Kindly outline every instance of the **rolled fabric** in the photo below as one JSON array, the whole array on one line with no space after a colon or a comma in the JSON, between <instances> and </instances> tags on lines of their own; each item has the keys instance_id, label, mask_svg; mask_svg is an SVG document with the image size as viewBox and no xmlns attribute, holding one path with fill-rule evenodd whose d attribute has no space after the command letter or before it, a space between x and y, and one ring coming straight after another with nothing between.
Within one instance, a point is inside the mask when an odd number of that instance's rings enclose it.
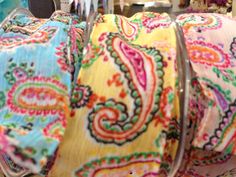
<instances>
[{"instance_id":1,"label":"rolled fabric","mask_svg":"<svg viewBox=\"0 0 236 177\"><path fill-rule=\"evenodd\" d=\"M171 168L176 155L179 141L179 132L180 128L179 117L178 77L176 57L176 39L175 30L170 18L167 14L148 13L139 13L130 18L117 15L110 15L98 16L95 22L85 54L82 61L82 66L78 78L78 84L72 97L78 97L76 115L73 120L69 120L64 139L58 151L58 154L54 165L48 176L53 177L63 176L68 177L72 174L79 177L86 176L167 176Z\"/></svg>"},{"instance_id":2,"label":"rolled fabric","mask_svg":"<svg viewBox=\"0 0 236 177\"><path fill-rule=\"evenodd\" d=\"M235 87L235 60L234 39L236 35L235 30L231 27L235 26L236 20L217 14L185 14L178 17L178 21L183 27L190 60L193 69L195 73L195 77L192 82L192 87L196 92L190 95L194 97L190 101L188 130L189 137L183 162L181 167L177 176L207 176L211 177L220 176L236 176L235 166L236 162L235 153L235 143L234 138L235 130L234 121Z\"/></svg>"},{"instance_id":3,"label":"rolled fabric","mask_svg":"<svg viewBox=\"0 0 236 177\"><path fill-rule=\"evenodd\" d=\"M72 80L75 64L81 59L80 55L82 51L82 43L83 25L79 25L77 19L63 12L55 12L50 19L40 19L19 15L9 21L0 31L0 59L1 63L0 68L0 127L0 152L6 158L0 162L1 166L6 162L10 162L7 168L5 163L4 170L16 170L11 168L10 164L15 163L21 169L22 167L33 173L39 173L43 174L47 173L59 144L63 137L67 122L67 119L70 115L70 95L72 88Z\"/></svg>"},{"instance_id":4,"label":"rolled fabric","mask_svg":"<svg viewBox=\"0 0 236 177\"><path fill-rule=\"evenodd\" d=\"M184 33L190 61L195 75L194 77L199 85L199 92L198 105L200 105L202 114L199 118L198 116L196 133L193 139L192 145L203 150L210 151L215 151L233 154L236 155L236 145L235 141L236 129L235 125L236 101L236 41L236 32L234 28L236 24L236 20L228 17L217 14L184 14L177 17L178 23L182 26ZM199 106L198 107L189 110L199 109Z\"/></svg>"}]
</instances>

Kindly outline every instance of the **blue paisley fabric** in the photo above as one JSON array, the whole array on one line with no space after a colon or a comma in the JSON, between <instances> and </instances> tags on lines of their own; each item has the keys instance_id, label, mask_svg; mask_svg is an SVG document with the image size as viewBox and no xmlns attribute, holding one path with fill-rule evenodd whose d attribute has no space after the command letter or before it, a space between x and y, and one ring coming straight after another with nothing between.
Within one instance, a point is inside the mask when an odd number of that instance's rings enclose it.
<instances>
[{"instance_id":1,"label":"blue paisley fabric","mask_svg":"<svg viewBox=\"0 0 236 177\"><path fill-rule=\"evenodd\" d=\"M18 7L28 8L28 0L0 0L0 22L13 10Z\"/></svg>"},{"instance_id":2,"label":"blue paisley fabric","mask_svg":"<svg viewBox=\"0 0 236 177\"><path fill-rule=\"evenodd\" d=\"M55 12L50 19L40 19L29 17L22 15L17 16L5 25L0 31L0 122L0 144L1 154L5 155L15 163L21 167L26 168L35 173L44 173L54 155L57 148L63 136L65 129L68 115L70 112L70 95L72 88L72 83L75 67L80 59L80 55L82 50L82 39L84 24L79 22L78 19L62 12Z\"/></svg>"}]
</instances>

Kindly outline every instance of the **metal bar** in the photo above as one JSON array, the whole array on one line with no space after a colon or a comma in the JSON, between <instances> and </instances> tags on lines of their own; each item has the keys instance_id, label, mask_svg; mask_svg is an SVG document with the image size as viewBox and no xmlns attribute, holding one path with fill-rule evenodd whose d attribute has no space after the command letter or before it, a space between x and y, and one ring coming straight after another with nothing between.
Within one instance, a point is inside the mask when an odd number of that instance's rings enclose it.
<instances>
[{"instance_id":1,"label":"metal bar","mask_svg":"<svg viewBox=\"0 0 236 177\"><path fill-rule=\"evenodd\" d=\"M7 24L9 21L10 20L16 16L16 15L20 14L24 14L30 17L34 17L34 16L28 9L22 8L17 8L13 10L3 21L0 25L0 28L4 28L2 27L6 25L4 24Z\"/></svg>"},{"instance_id":2,"label":"metal bar","mask_svg":"<svg viewBox=\"0 0 236 177\"><path fill-rule=\"evenodd\" d=\"M187 118L189 102L189 97L190 83L191 79L190 64L186 46L185 43L184 35L182 29L176 21L172 17L172 21L174 25L177 41L177 53L178 51L177 58L178 70L180 83L179 87L180 93L180 126L181 124L180 133L180 140L175 160L173 164L173 166L169 175L169 177L175 177L175 176L181 165L181 164L184 154L186 139L186 134Z\"/></svg>"}]
</instances>

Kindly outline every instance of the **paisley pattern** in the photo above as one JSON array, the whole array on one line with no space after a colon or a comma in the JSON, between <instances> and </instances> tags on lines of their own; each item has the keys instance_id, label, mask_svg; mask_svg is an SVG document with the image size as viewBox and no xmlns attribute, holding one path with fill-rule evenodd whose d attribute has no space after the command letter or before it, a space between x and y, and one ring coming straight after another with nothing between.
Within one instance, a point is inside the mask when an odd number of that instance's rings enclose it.
<instances>
[{"instance_id":1,"label":"paisley pattern","mask_svg":"<svg viewBox=\"0 0 236 177\"><path fill-rule=\"evenodd\" d=\"M6 37L0 37L0 50L12 49L12 48L24 45L29 45L35 43L46 43L50 41L48 40L51 40L55 34L57 30L55 27L46 27L42 29L33 34L29 37L18 36Z\"/></svg>"},{"instance_id":2,"label":"paisley pattern","mask_svg":"<svg viewBox=\"0 0 236 177\"><path fill-rule=\"evenodd\" d=\"M84 56L81 62L82 66L77 79L77 84L72 95L73 100L72 104L80 108L74 111L74 118L68 121L66 133L62 143L59 149L57 158L49 176L71 176L71 172L75 172L75 176L141 176L145 177L150 176L157 176L169 173L173 162L175 158L180 136L180 124L178 104L179 104L178 87L178 76L176 68L176 51L175 30L172 25L157 26L158 20L155 18L162 18L162 15L153 13L146 12L136 14L129 18L122 17L115 15L106 15L100 16L93 28L88 45L85 50ZM165 24L165 18L168 15L163 15L163 19L162 23ZM156 39L162 44L166 44L165 46L157 44ZM146 19L145 25L141 23L144 18ZM136 23L140 29L135 29ZM163 100L164 104L159 101Z\"/></svg>"},{"instance_id":3,"label":"paisley pattern","mask_svg":"<svg viewBox=\"0 0 236 177\"><path fill-rule=\"evenodd\" d=\"M179 15L177 19L177 22L181 25L185 33L192 31L197 32L202 32L212 30L216 30L221 28L222 26L222 19L218 16L220 15L214 14L210 15L202 13L197 14L193 14L189 13L190 14Z\"/></svg>"},{"instance_id":4,"label":"paisley pattern","mask_svg":"<svg viewBox=\"0 0 236 177\"><path fill-rule=\"evenodd\" d=\"M75 85L75 88L73 88L71 99L71 106L74 108L80 108L86 105L88 102L90 98L90 97L92 94L91 88L88 86L79 85Z\"/></svg>"},{"instance_id":5,"label":"paisley pattern","mask_svg":"<svg viewBox=\"0 0 236 177\"><path fill-rule=\"evenodd\" d=\"M0 74L0 79L4 84L0 86L0 142L1 152L9 158L8 162L16 163L16 171L28 169L33 172L45 174L56 160L48 176L81 176L141 176L145 177L158 176L169 176L178 151L182 131L180 116L178 82L179 84L175 31L170 19L166 14L146 13L140 13L130 18L113 15L100 16L95 25L83 58L79 55L82 51L82 28L75 25L79 21L74 21L71 16L60 12L51 18L58 24L52 27L57 30L48 41L42 41L34 46L46 52L39 56L53 56L51 60L47 60L47 65L38 68L43 57L39 59L30 59L25 55L8 55L2 50L0 55L4 60ZM193 77L190 84L188 118L184 157L176 176L191 177L198 177L235 176L236 153L235 138L236 93L235 50L235 40L236 32L228 29L236 22L226 17L214 14L184 14L177 17L177 22L182 26L190 60ZM27 39L27 35L32 37L36 32L20 28L15 38L20 41ZM76 65L82 66L77 79L77 84L71 87L71 81ZM28 47L27 43L20 43L14 46L12 51ZM53 55L47 49L48 44L55 49ZM56 158L55 151L61 140L65 141L60 145ZM77 109L70 113L69 105ZM39 22L32 22L32 28L36 27ZM5 36L0 34L6 47ZM18 28L7 29L13 33ZM74 119L67 119L69 112ZM67 33L60 28L68 29ZM221 35L223 38L214 38ZM67 131L64 137L66 127Z\"/></svg>"},{"instance_id":6,"label":"paisley pattern","mask_svg":"<svg viewBox=\"0 0 236 177\"><path fill-rule=\"evenodd\" d=\"M138 153L134 154L124 157L109 157L98 160L95 160L87 164L86 164L80 169L75 172L75 176L80 177L84 176L88 177L93 176L102 176L106 175L107 177L118 176L141 176L145 177L149 176L150 177L158 175L158 168L154 168L155 166L160 164L161 160L160 156L156 153L150 153L152 152L148 153Z\"/></svg>"},{"instance_id":7,"label":"paisley pattern","mask_svg":"<svg viewBox=\"0 0 236 177\"><path fill-rule=\"evenodd\" d=\"M139 23L131 21L130 22L127 18L120 16L117 15L115 18L116 24L119 31L122 35L124 35L125 38L129 40L133 40L137 39L138 35L140 31Z\"/></svg>"},{"instance_id":8,"label":"paisley pattern","mask_svg":"<svg viewBox=\"0 0 236 177\"><path fill-rule=\"evenodd\" d=\"M147 33L149 33L156 28L167 28L172 24L171 19L169 16L170 15L165 14L149 13L150 14L145 14L143 17L141 22L143 26L147 29Z\"/></svg>"},{"instance_id":9,"label":"paisley pattern","mask_svg":"<svg viewBox=\"0 0 236 177\"><path fill-rule=\"evenodd\" d=\"M69 72L73 72L74 69L72 65L71 67L71 63L68 57L67 44L63 43L62 42L58 48L57 46L57 51L56 56L57 54L58 58L57 62L60 67L62 71L68 72L71 73Z\"/></svg>"},{"instance_id":10,"label":"paisley pattern","mask_svg":"<svg viewBox=\"0 0 236 177\"><path fill-rule=\"evenodd\" d=\"M29 36L36 32L36 31L41 29L40 28L45 22L46 24L47 19L40 19L32 17L27 17L23 15L19 15L14 18L14 21L10 20L4 27L3 25L4 32L12 32L20 34L28 35Z\"/></svg>"},{"instance_id":11,"label":"paisley pattern","mask_svg":"<svg viewBox=\"0 0 236 177\"><path fill-rule=\"evenodd\" d=\"M158 52L153 49L147 49L132 45L124 41L121 37L114 34L106 34L101 42L106 46L111 43L112 48L108 49L105 53L110 53L107 55L113 56L115 62L123 73L126 78L134 78L128 84L131 91L131 95L134 100L135 106L133 113L129 116L126 105L122 105L122 103L118 103L114 100L109 100L103 104L98 104L89 115L89 119L90 123L89 127L93 127L91 130L94 137L99 141L109 143L122 144L128 141L131 141L144 131L146 131L148 123L152 120L154 115L158 110L159 99L158 99L161 92L163 74L161 69L162 57ZM149 78L147 78L146 70L150 70ZM147 99L147 92L150 96L150 99ZM104 122L106 124L100 124L100 122ZM102 114L102 117L98 116Z\"/></svg>"},{"instance_id":12,"label":"paisley pattern","mask_svg":"<svg viewBox=\"0 0 236 177\"><path fill-rule=\"evenodd\" d=\"M219 46L214 45L210 43L206 43L203 41L194 41L192 42L188 42L188 46L187 48L189 56L190 57L192 62L200 63L202 64L206 64L212 66L220 67L225 68L229 66L230 64L230 58L228 54L223 51Z\"/></svg>"},{"instance_id":13,"label":"paisley pattern","mask_svg":"<svg viewBox=\"0 0 236 177\"><path fill-rule=\"evenodd\" d=\"M193 71L193 76L189 101L190 108L187 123L187 135L185 149L185 154L180 168L176 176L206 177L231 176L235 176L234 172L236 160L235 141L235 101L236 95L235 89L236 85L235 81L235 66L236 66L234 54L234 40L236 33L231 27L236 25L236 21L224 16L215 14L184 14L177 18L184 31L185 42L187 46L189 57Z\"/></svg>"},{"instance_id":14,"label":"paisley pattern","mask_svg":"<svg viewBox=\"0 0 236 177\"><path fill-rule=\"evenodd\" d=\"M42 20L24 15L18 15L7 23L0 31L0 58L1 62L0 69L0 149L0 166L5 174L15 174L19 176L24 176L24 174L37 173L44 175L48 172L51 167L53 157L55 156L56 150L64 135L67 122L67 117L70 113L70 95L72 88L72 80L75 68L70 66L73 64L76 66L82 52L81 44L82 40L75 39L83 33L83 24L79 24L76 18L61 12L55 12L54 18L61 16L61 21L50 19ZM63 23L65 17L68 23Z\"/></svg>"},{"instance_id":15,"label":"paisley pattern","mask_svg":"<svg viewBox=\"0 0 236 177\"><path fill-rule=\"evenodd\" d=\"M7 83L11 85L13 84L17 81L28 78L28 77L32 77L35 73L34 66L34 62L30 63L25 62L18 65L17 63L13 62L13 58L10 58L8 61L8 68L4 75L5 79L9 82Z\"/></svg>"},{"instance_id":16,"label":"paisley pattern","mask_svg":"<svg viewBox=\"0 0 236 177\"><path fill-rule=\"evenodd\" d=\"M51 123L47 125L48 126L44 128L43 131L44 136L49 138L58 140L59 141L61 140L64 134L66 126L66 120L64 119L64 115L62 113L58 114L58 116L59 118L53 122L51 122Z\"/></svg>"},{"instance_id":17,"label":"paisley pattern","mask_svg":"<svg viewBox=\"0 0 236 177\"><path fill-rule=\"evenodd\" d=\"M214 135L209 138L209 142L204 145L205 150L206 149L210 149L215 146L217 148L221 148L221 146L225 147L225 146L227 147L226 151L229 151L235 154L236 152L236 147L234 143L235 138L235 134L230 133L235 131L235 120L236 112L235 105L236 107L236 102L235 102L230 105L229 104L229 108L225 113L225 114L222 119L223 120L219 123L219 127L213 132L215 132Z\"/></svg>"},{"instance_id":18,"label":"paisley pattern","mask_svg":"<svg viewBox=\"0 0 236 177\"><path fill-rule=\"evenodd\" d=\"M82 66L80 67L85 68L90 67L98 58L98 57L101 53L102 52L102 48L99 47L94 45L92 47L91 44L88 44L86 48L86 51L88 51L86 56L84 56L82 61L81 62ZM107 60L107 58L105 59L104 57L104 60Z\"/></svg>"},{"instance_id":19,"label":"paisley pattern","mask_svg":"<svg viewBox=\"0 0 236 177\"><path fill-rule=\"evenodd\" d=\"M67 94L68 90L66 86L60 83L59 81L48 78L41 77L35 76L37 77L32 77L27 79L18 81L17 83L12 86L8 93L7 104L8 108L14 113L27 114L31 116L36 115L43 115L45 116L50 114L53 115L59 113L66 108L68 98Z\"/></svg>"}]
</instances>

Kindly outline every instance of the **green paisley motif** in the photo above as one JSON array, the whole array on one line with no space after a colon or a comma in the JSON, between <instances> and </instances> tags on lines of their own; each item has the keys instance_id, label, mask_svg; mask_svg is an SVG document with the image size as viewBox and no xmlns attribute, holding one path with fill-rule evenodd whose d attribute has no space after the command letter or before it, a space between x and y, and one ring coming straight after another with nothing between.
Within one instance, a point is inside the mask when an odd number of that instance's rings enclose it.
<instances>
[{"instance_id":1,"label":"green paisley motif","mask_svg":"<svg viewBox=\"0 0 236 177\"><path fill-rule=\"evenodd\" d=\"M110 169L110 173L114 174L115 176L119 176L119 169L125 168L130 170L126 170L127 175L132 174L130 173L135 173L135 169L133 169L134 164L136 164L140 167L139 172L141 170L143 175L141 176L146 176L151 173L153 174L157 174L157 170L152 166L155 165L159 166L161 157L158 152L150 152L146 153L142 152L140 153L136 153L129 155L121 157L117 156L110 157L106 157L96 160L89 162L81 167L81 168L75 171L75 176L80 177L99 176L100 171ZM146 170L147 166L151 163L149 170Z\"/></svg>"},{"instance_id":2,"label":"green paisley motif","mask_svg":"<svg viewBox=\"0 0 236 177\"><path fill-rule=\"evenodd\" d=\"M223 81L227 83L231 83L235 88L236 86L236 75L234 71L230 69L225 69L222 71L219 69L215 67L214 66L213 71L217 76L217 77L222 79Z\"/></svg>"},{"instance_id":3,"label":"green paisley motif","mask_svg":"<svg viewBox=\"0 0 236 177\"><path fill-rule=\"evenodd\" d=\"M34 68L34 64L33 62L29 64L27 63L21 63L18 65L17 63L13 62L13 58L9 59L9 64L8 69L5 73L4 76L6 80L7 80L10 85L14 84L17 80L26 79L24 78L32 77L34 74L35 73Z\"/></svg>"},{"instance_id":4,"label":"green paisley motif","mask_svg":"<svg viewBox=\"0 0 236 177\"><path fill-rule=\"evenodd\" d=\"M84 51L87 51L86 56L87 56L89 57L85 57L83 58L81 63L82 63L81 67L85 69L90 67L99 57L101 54L99 53L103 51L103 48L101 47L99 47L91 43L91 40L86 50Z\"/></svg>"},{"instance_id":5,"label":"green paisley motif","mask_svg":"<svg viewBox=\"0 0 236 177\"><path fill-rule=\"evenodd\" d=\"M4 107L5 106L6 98L4 92L0 91L0 109Z\"/></svg>"},{"instance_id":6,"label":"green paisley motif","mask_svg":"<svg viewBox=\"0 0 236 177\"><path fill-rule=\"evenodd\" d=\"M132 111L129 111L127 106L125 103L119 102L112 98L108 98L106 102L96 104L88 116L89 120L88 130L90 130L91 136L99 142L106 143L110 143L118 145L122 145L135 139L147 130L149 124L153 119L159 109L159 104L160 96L162 92L163 76L164 75L163 71L162 56L159 51L153 48L146 48L136 45L130 43L121 36L115 33L110 33L105 36L101 42L102 45L106 46L107 55L109 55L109 60L113 60L118 71L123 74L127 81L127 85L130 91L130 97L133 101L133 106ZM139 58L135 59L123 56L121 58L122 49L118 49L119 45L116 43L121 43L126 51L123 52L134 52ZM147 71L150 78L144 78ZM136 62L139 63L135 69ZM146 98L146 102L142 101ZM142 115L147 114L146 117ZM130 64L126 63L130 61Z\"/></svg>"}]
</instances>

